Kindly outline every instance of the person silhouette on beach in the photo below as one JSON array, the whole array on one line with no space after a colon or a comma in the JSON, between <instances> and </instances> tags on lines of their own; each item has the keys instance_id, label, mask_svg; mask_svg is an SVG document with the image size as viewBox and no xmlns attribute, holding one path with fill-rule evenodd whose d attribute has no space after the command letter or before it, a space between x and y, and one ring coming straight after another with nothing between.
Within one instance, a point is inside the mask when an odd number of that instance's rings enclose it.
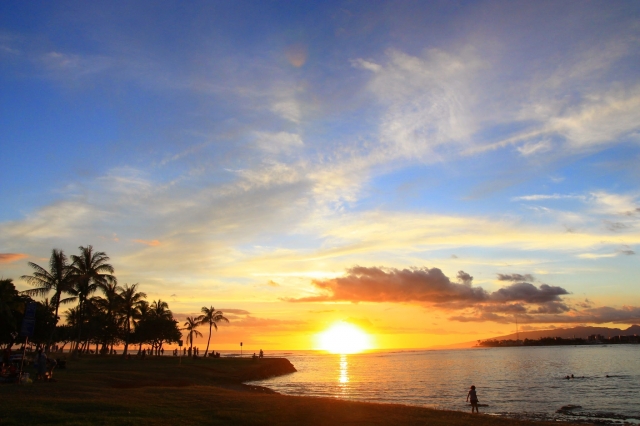
<instances>
[{"instance_id":1,"label":"person silhouette on beach","mask_svg":"<svg viewBox=\"0 0 640 426\"><path fill-rule=\"evenodd\" d=\"M474 408L476 413L479 413L478 406L478 400L476 392L475 387L476 386L472 385L468 393L467 397L467 401L470 401L472 410L472 414L474 412Z\"/></svg>"}]
</instances>

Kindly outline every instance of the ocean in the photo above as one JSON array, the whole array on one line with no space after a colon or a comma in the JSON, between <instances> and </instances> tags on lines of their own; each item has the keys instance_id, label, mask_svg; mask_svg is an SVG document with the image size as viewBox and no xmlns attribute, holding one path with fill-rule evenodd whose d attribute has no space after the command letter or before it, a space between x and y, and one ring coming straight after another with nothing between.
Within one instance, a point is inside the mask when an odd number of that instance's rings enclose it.
<instances>
[{"instance_id":1,"label":"ocean","mask_svg":"<svg viewBox=\"0 0 640 426\"><path fill-rule=\"evenodd\" d=\"M267 355L287 357L299 372L250 383L267 387L283 394L324 397L381 403L396 403L470 412L470 407L465 401L470 386L475 384L481 407L481 413L534 420L594 420L640 424L640 345L618 345L610 346L594 345L590 346L568 346L485 348L457 350L431 350L388 352L341 355L307 352L273 353ZM579 406L559 413L559 409L568 405ZM573 379L565 378L573 374Z\"/></svg>"}]
</instances>

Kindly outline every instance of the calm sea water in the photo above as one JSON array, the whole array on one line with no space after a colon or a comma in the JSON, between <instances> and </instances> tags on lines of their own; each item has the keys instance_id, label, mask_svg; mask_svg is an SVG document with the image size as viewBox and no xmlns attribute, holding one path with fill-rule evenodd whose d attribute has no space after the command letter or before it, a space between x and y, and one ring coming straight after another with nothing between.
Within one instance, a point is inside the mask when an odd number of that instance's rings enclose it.
<instances>
[{"instance_id":1,"label":"calm sea water","mask_svg":"<svg viewBox=\"0 0 640 426\"><path fill-rule=\"evenodd\" d=\"M532 419L585 420L596 418L620 420L626 418L629 423L640 423L640 345L594 346L572 347L524 347L429 351L373 353L350 355L339 355L296 352L278 355L286 356L296 367L297 373L251 383L268 387L283 394L326 397L383 403L396 403L464 411L470 408L465 401L469 385L475 385L480 403L489 405L479 409L488 414ZM569 404L582 406L570 415L555 413L558 409ZM568 381L565 377L572 374L576 377Z\"/></svg>"}]
</instances>

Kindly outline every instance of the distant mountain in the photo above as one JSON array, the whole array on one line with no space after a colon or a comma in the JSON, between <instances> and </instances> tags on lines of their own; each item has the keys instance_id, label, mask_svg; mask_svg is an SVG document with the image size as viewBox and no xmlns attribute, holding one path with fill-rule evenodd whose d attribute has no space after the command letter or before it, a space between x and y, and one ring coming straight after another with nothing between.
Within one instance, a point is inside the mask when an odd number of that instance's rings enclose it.
<instances>
[{"instance_id":1,"label":"distant mountain","mask_svg":"<svg viewBox=\"0 0 640 426\"><path fill-rule=\"evenodd\" d=\"M597 327L584 327L582 326L564 329L564 328L545 330L541 330L525 332L519 332L519 340L529 339L536 340L543 337L580 338L586 339L590 335L599 334L607 337L611 337L621 335L629 335L640 334L640 325L633 325L625 330L617 328ZM498 340L516 340L517 336L515 332L512 334L492 338Z\"/></svg>"},{"instance_id":2,"label":"distant mountain","mask_svg":"<svg viewBox=\"0 0 640 426\"><path fill-rule=\"evenodd\" d=\"M582 326L570 328L563 328L520 332L518 336L520 340L529 339L536 340L543 337L580 338L586 339L589 335L599 334L608 337L620 335L640 335L640 325L633 325L626 329L599 327L586 327ZM478 344L477 340L475 341L465 342L449 345L442 345L430 347L432 349L447 349L470 348ZM481 340L517 340L516 333Z\"/></svg>"}]
</instances>

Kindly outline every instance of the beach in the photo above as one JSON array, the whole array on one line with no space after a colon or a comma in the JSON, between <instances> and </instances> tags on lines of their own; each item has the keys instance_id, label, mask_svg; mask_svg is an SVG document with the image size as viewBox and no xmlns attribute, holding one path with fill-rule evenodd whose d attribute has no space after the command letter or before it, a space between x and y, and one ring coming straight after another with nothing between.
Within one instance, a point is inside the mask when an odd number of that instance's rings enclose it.
<instances>
[{"instance_id":1,"label":"beach","mask_svg":"<svg viewBox=\"0 0 640 426\"><path fill-rule=\"evenodd\" d=\"M68 360L66 369L54 371L54 382L38 382L23 385L7 384L0 385L0 425L35 424L100 424L104 425L205 424L221 425L234 424L261 425L267 424L298 425L356 424L379 425L427 424L434 425L541 425L546 423L521 421L467 413L395 404L380 404L348 401L326 398L290 396L278 394L264 387L242 385L244 381L255 380L274 374L284 374L293 371L294 366L285 358L267 358L260 360L234 358L182 359L171 357L148 357L144 360L133 357L129 361L119 356L85 356L77 360Z\"/></svg>"}]
</instances>

